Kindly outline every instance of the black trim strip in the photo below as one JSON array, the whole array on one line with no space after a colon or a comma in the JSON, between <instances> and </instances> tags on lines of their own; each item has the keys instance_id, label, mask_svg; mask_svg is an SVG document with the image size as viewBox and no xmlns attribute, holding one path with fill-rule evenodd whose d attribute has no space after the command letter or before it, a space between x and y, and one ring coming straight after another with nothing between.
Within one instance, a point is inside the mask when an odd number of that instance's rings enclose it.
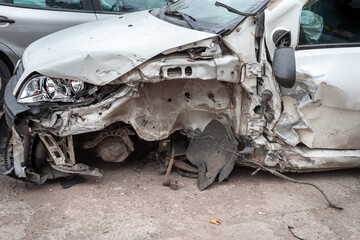
<instances>
[{"instance_id":1,"label":"black trim strip","mask_svg":"<svg viewBox=\"0 0 360 240\"><path fill-rule=\"evenodd\" d=\"M318 49L322 49L339 48L347 48L356 47L360 47L360 43L340 43L336 44L321 44L305 45L301 45L296 47L296 50L303 50Z\"/></svg>"},{"instance_id":2,"label":"black trim strip","mask_svg":"<svg viewBox=\"0 0 360 240\"><path fill-rule=\"evenodd\" d=\"M94 10L92 0L83 0L83 4L85 12L86 11L90 11L94 12Z\"/></svg>"},{"instance_id":3,"label":"black trim strip","mask_svg":"<svg viewBox=\"0 0 360 240\"><path fill-rule=\"evenodd\" d=\"M118 12L104 11L97 11L94 13L98 14L102 14L117 15L123 15L125 13L131 13L129 12Z\"/></svg>"},{"instance_id":4,"label":"black trim strip","mask_svg":"<svg viewBox=\"0 0 360 240\"><path fill-rule=\"evenodd\" d=\"M99 12L103 10L100 2L102 0L91 0L93 5L93 7L95 12Z\"/></svg>"}]
</instances>

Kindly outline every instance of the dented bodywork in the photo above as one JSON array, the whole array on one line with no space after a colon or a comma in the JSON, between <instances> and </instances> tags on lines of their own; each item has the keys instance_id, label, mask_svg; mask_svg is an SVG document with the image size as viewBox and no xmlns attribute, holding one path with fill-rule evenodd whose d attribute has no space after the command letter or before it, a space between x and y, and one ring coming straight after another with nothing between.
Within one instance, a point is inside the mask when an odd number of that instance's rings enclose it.
<instances>
[{"instance_id":1,"label":"dented bodywork","mask_svg":"<svg viewBox=\"0 0 360 240\"><path fill-rule=\"evenodd\" d=\"M137 150L137 141L158 142L157 154L163 155L165 165L183 166L194 173L186 158L199 168L199 187L203 189L213 182L220 172L219 182L225 179L235 165L255 167L259 165L281 171L305 172L360 167L360 135L359 82L351 84L341 79L333 66L324 64L314 65L309 62L309 57L327 58L317 52L296 51L296 82L292 88L282 87L277 81L273 67L275 45L272 41L273 33L282 28L291 32L291 39L285 39L282 47L296 48L301 10L307 1L303 0L295 1L271 1L268 6L260 1L247 17L242 16L236 26L224 32L199 31L165 21L148 11L133 13L75 27L55 33L32 44L25 52L20 66L6 88L4 108L8 130L1 132L1 172L38 183L61 176L72 174L102 176L101 171L78 162L74 153L77 147L96 152L104 161L121 162ZM28 82L38 78L34 84L40 83L39 91L48 94L39 101L27 102ZM72 96L62 101L59 88ZM5 126L4 115L1 124Z\"/></svg>"}]
</instances>

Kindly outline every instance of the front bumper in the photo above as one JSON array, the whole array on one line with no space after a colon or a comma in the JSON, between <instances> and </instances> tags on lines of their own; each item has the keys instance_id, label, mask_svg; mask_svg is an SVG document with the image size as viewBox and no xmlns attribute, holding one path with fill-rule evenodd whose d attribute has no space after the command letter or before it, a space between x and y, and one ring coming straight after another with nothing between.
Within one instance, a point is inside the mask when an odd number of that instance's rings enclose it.
<instances>
[{"instance_id":1,"label":"front bumper","mask_svg":"<svg viewBox=\"0 0 360 240\"><path fill-rule=\"evenodd\" d=\"M15 87L21 76L24 71L22 64L20 64L18 69L15 75L12 76L6 86L4 93L4 103L3 108L5 115L7 123L11 128L14 124L15 120L18 115L29 110L30 109L27 105L17 103L16 95L15 97L13 94L13 90L14 92Z\"/></svg>"}]
</instances>

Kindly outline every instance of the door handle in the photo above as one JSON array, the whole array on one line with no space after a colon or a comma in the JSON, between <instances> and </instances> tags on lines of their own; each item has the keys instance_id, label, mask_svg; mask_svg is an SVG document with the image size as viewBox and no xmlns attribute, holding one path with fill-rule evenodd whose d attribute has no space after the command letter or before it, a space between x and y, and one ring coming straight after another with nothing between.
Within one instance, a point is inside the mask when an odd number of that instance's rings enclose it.
<instances>
[{"instance_id":1,"label":"door handle","mask_svg":"<svg viewBox=\"0 0 360 240\"><path fill-rule=\"evenodd\" d=\"M15 20L9 19L0 19L0 23L9 23L10 24L15 23Z\"/></svg>"}]
</instances>

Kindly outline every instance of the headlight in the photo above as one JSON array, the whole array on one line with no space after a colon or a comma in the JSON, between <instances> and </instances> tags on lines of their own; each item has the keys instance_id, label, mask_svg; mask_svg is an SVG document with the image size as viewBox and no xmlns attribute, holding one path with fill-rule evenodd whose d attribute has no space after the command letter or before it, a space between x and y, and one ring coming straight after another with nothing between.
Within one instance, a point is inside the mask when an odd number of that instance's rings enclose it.
<instances>
[{"instance_id":1,"label":"headlight","mask_svg":"<svg viewBox=\"0 0 360 240\"><path fill-rule=\"evenodd\" d=\"M75 80L61 79L52 79L48 77L42 76L35 76L26 82L26 83L22 88L18 97L18 103L32 103L45 101L52 102L75 102L77 94L84 90L85 86L84 82ZM96 86L93 87L96 89Z\"/></svg>"}]
</instances>

